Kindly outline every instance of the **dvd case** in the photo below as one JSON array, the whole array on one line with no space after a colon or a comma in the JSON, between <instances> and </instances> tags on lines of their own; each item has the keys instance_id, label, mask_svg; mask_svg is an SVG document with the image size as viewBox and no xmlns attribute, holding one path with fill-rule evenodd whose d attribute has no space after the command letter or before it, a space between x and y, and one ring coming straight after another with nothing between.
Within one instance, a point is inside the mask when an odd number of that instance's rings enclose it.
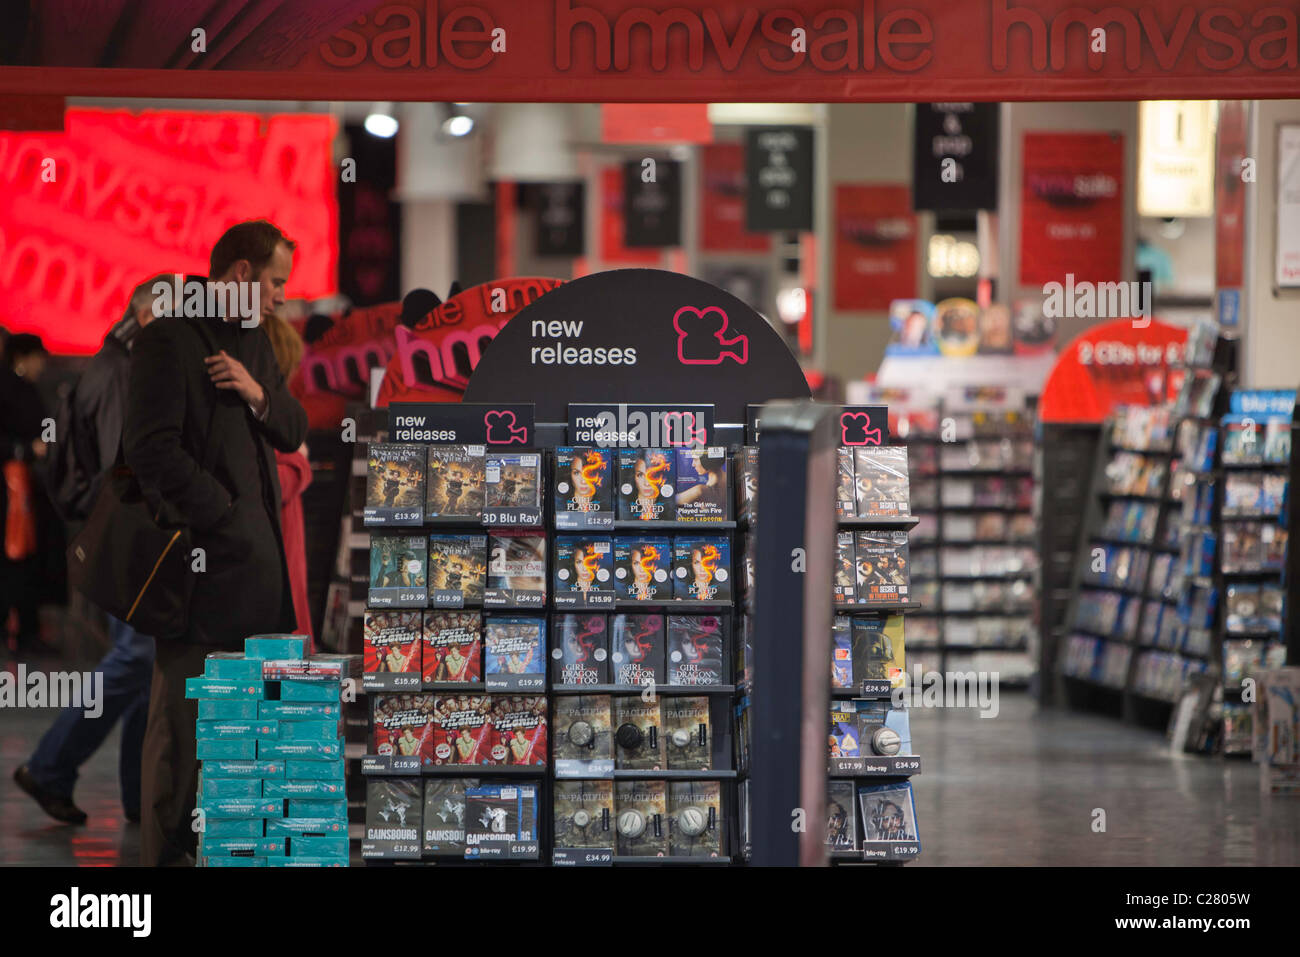
<instances>
[{"instance_id":1,"label":"dvd case","mask_svg":"<svg viewBox=\"0 0 1300 957\"><path fill-rule=\"evenodd\" d=\"M857 517L900 517L910 515L907 448L903 446L874 446L855 448L854 454Z\"/></svg>"},{"instance_id":2,"label":"dvd case","mask_svg":"<svg viewBox=\"0 0 1300 957\"><path fill-rule=\"evenodd\" d=\"M422 694L383 694L374 696L372 750L376 755L419 759L422 765L431 763L434 753L435 700L431 696Z\"/></svg>"},{"instance_id":3,"label":"dvd case","mask_svg":"<svg viewBox=\"0 0 1300 957\"><path fill-rule=\"evenodd\" d=\"M433 765L480 765L493 763L489 752L492 746L492 725L491 716L493 701L492 696L479 694L435 695L431 698L433 717Z\"/></svg>"},{"instance_id":4,"label":"dvd case","mask_svg":"<svg viewBox=\"0 0 1300 957\"><path fill-rule=\"evenodd\" d=\"M852 702L837 702L832 705L830 715L830 728L828 742L830 758L854 758L862 756L856 713L852 706Z\"/></svg>"},{"instance_id":5,"label":"dvd case","mask_svg":"<svg viewBox=\"0 0 1300 957\"><path fill-rule=\"evenodd\" d=\"M856 585L857 581L855 540L853 531L839 531L836 535L836 557L834 569L834 597L836 605L853 604L857 593Z\"/></svg>"},{"instance_id":6,"label":"dvd case","mask_svg":"<svg viewBox=\"0 0 1300 957\"><path fill-rule=\"evenodd\" d=\"M732 597L731 580L730 543L727 538L714 536L705 538L679 537L673 540L674 598L680 600L708 601L717 603L730 602Z\"/></svg>"},{"instance_id":7,"label":"dvd case","mask_svg":"<svg viewBox=\"0 0 1300 957\"><path fill-rule=\"evenodd\" d=\"M606 780L586 780L582 781L557 781L554 786L554 844L556 848L584 848L613 850L615 839L614 782Z\"/></svg>"},{"instance_id":8,"label":"dvd case","mask_svg":"<svg viewBox=\"0 0 1300 957\"><path fill-rule=\"evenodd\" d=\"M397 612L387 612L367 610L364 615L363 628L363 665L365 673L421 673L422 666L421 643L421 611Z\"/></svg>"},{"instance_id":9,"label":"dvd case","mask_svg":"<svg viewBox=\"0 0 1300 957\"><path fill-rule=\"evenodd\" d=\"M479 786L479 778L429 778L424 782L423 839L423 854L434 857L464 858L465 848L466 790Z\"/></svg>"},{"instance_id":10,"label":"dvd case","mask_svg":"<svg viewBox=\"0 0 1300 957\"><path fill-rule=\"evenodd\" d=\"M475 684L482 680L481 651L482 615L476 611L475 612L425 612L423 626L423 681L428 684L441 682Z\"/></svg>"},{"instance_id":11,"label":"dvd case","mask_svg":"<svg viewBox=\"0 0 1300 957\"><path fill-rule=\"evenodd\" d=\"M737 516L742 520L749 522L755 521L757 514L759 451L756 446L744 446L738 452L736 458L738 472L737 487Z\"/></svg>"},{"instance_id":12,"label":"dvd case","mask_svg":"<svg viewBox=\"0 0 1300 957\"><path fill-rule=\"evenodd\" d=\"M662 704L662 715L667 767L671 769L708 770L712 768L712 744L710 732L710 719L709 702L706 697L665 697Z\"/></svg>"},{"instance_id":13,"label":"dvd case","mask_svg":"<svg viewBox=\"0 0 1300 957\"><path fill-rule=\"evenodd\" d=\"M385 778L372 779L366 783L366 827L362 850L362 857L378 859L418 859L421 855L421 839L423 798L420 779Z\"/></svg>"},{"instance_id":14,"label":"dvd case","mask_svg":"<svg viewBox=\"0 0 1300 957\"><path fill-rule=\"evenodd\" d=\"M618 454L618 519L624 521L672 521L675 516L675 449L619 449Z\"/></svg>"},{"instance_id":15,"label":"dvd case","mask_svg":"<svg viewBox=\"0 0 1300 957\"><path fill-rule=\"evenodd\" d=\"M902 603L908 601L909 581L908 539L906 531L859 531L855 537L857 602L862 604L883 603Z\"/></svg>"},{"instance_id":16,"label":"dvd case","mask_svg":"<svg viewBox=\"0 0 1300 957\"><path fill-rule=\"evenodd\" d=\"M608 652L608 622L605 616L579 613L555 615L552 621L551 678L553 685L582 685L610 683Z\"/></svg>"},{"instance_id":17,"label":"dvd case","mask_svg":"<svg viewBox=\"0 0 1300 957\"><path fill-rule=\"evenodd\" d=\"M666 621L667 683L671 685L717 685L723 683L723 619L717 616L668 615Z\"/></svg>"},{"instance_id":18,"label":"dvd case","mask_svg":"<svg viewBox=\"0 0 1300 957\"><path fill-rule=\"evenodd\" d=\"M659 614L615 614L611 622L610 653L611 668L615 684L640 686L665 684L666 680L665 623L664 616Z\"/></svg>"},{"instance_id":19,"label":"dvd case","mask_svg":"<svg viewBox=\"0 0 1300 957\"><path fill-rule=\"evenodd\" d=\"M428 543L428 581L429 603L432 607L457 608L482 604L485 590L487 538L482 535L431 534Z\"/></svg>"},{"instance_id":20,"label":"dvd case","mask_svg":"<svg viewBox=\"0 0 1300 957\"><path fill-rule=\"evenodd\" d=\"M613 556L616 597L621 600L658 601L670 599L673 593L673 584L671 576L672 554L672 544L668 538L627 538L621 537L614 540Z\"/></svg>"},{"instance_id":21,"label":"dvd case","mask_svg":"<svg viewBox=\"0 0 1300 957\"><path fill-rule=\"evenodd\" d=\"M554 754L558 771L565 770L561 762L589 762L613 759L611 728L611 701L608 695L567 695L556 697L554 705Z\"/></svg>"},{"instance_id":22,"label":"dvd case","mask_svg":"<svg viewBox=\"0 0 1300 957\"><path fill-rule=\"evenodd\" d=\"M484 626L484 682L487 690L523 691L545 689L546 640L544 619L513 616L494 616L487 619Z\"/></svg>"},{"instance_id":23,"label":"dvd case","mask_svg":"<svg viewBox=\"0 0 1300 957\"><path fill-rule=\"evenodd\" d=\"M613 718L616 767L625 769L656 770L664 767L664 745L662 740L660 698L647 702L638 695L620 695L613 698L614 713Z\"/></svg>"},{"instance_id":24,"label":"dvd case","mask_svg":"<svg viewBox=\"0 0 1300 957\"><path fill-rule=\"evenodd\" d=\"M903 687L905 673L904 624L902 615L892 615L884 619L863 617L853 618L851 623L852 645L852 664L854 685L859 688L864 680L889 680L893 689Z\"/></svg>"},{"instance_id":25,"label":"dvd case","mask_svg":"<svg viewBox=\"0 0 1300 957\"><path fill-rule=\"evenodd\" d=\"M419 526L424 520L426 446L381 443L371 445L368 450L363 523L368 526Z\"/></svg>"},{"instance_id":26,"label":"dvd case","mask_svg":"<svg viewBox=\"0 0 1300 957\"><path fill-rule=\"evenodd\" d=\"M665 781L624 780L616 782L616 854L626 857L664 857L668 851L667 787Z\"/></svg>"},{"instance_id":27,"label":"dvd case","mask_svg":"<svg viewBox=\"0 0 1300 957\"><path fill-rule=\"evenodd\" d=\"M894 842L919 840L916 824L912 787L909 783L860 787L859 798L862 814L863 842L885 841Z\"/></svg>"},{"instance_id":28,"label":"dvd case","mask_svg":"<svg viewBox=\"0 0 1300 957\"><path fill-rule=\"evenodd\" d=\"M476 787L466 787L465 835L466 858L487 857L535 857L537 852L537 787L532 784L481 783ZM526 850L517 846L525 844Z\"/></svg>"},{"instance_id":29,"label":"dvd case","mask_svg":"<svg viewBox=\"0 0 1300 957\"><path fill-rule=\"evenodd\" d=\"M853 518L857 515L854 449L840 446L837 450L837 478L836 511L838 518Z\"/></svg>"},{"instance_id":30,"label":"dvd case","mask_svg":"<svg viewBox=\"0 0 1300 957\"><path fill-rule=\"evenodd\" d=\"M836 616L833 621L832 638L832 689L851 689L855 687L854 682L851 627L849 618L842 616Z\"/></svg>"},{"instance_id":31,"label":"dvd case","mask_svg":"<svg viewBox=\"0 0 1300 957\"><path fill-rule=\"evenodd\" d=\"M489 536L488 551L487 586L484 597L484 605L506 606L513 605L542 607L545 603L547 570L546 537L521 531L496 531Z\"/></svg>"},{"instance_id":32,"label":"dvd case","mask_svg":"<svg viewBox=\"0 0 1300 957\"><path fill-rule=\"evenodd\" d=\"M612 526L614 507L613 482L613 452L608 449L588 447L560 447L555 450L555 528L563 529L608 528Z\"/></svg>"},{"instance_id":33,"label":"dvd case","mask_svg":"<svg viewBox=\"0 0 1300 957\"><path fill-rule=\"evenodd\" d=\"M541 506L541 455L535 452L510 454L492 454L485 458L485 511L516 510L538 510Z\"/></svg>"},{"instance_id":34,"label":"dvd case","mask_svg":"<svg viewBox=\"0 0 1300 957\"><path fill-rule=\"evenodd\" d=\"M543 695L498 695L493 697L491 719L495 740L488 754L493 764L516 766L545 766L548 760L547 739L547 698Z\"/></svg>"},{"instance_id":35,"label":"dvd case","mask_svg":"<svg viewBox=\"0 0 1300 957\"><path fill-rule=\"evenodd\" d=\"M368 605L378 608L424 607L427 603L426 552L426 539L422 536L386 536L379 535L371 537L370 550L370 574L368 596Z\"/></svg>"},{"instance_id":36,"label":"dvd case","mask_svg":"<svg viewBox=\"0 0 1300 957\"><path fill-rule=\"evenodd\" d=\"M730 517L730 494L728 480L728 459L724 448L676 449L676 520L680 523L709 523L727 521Z\"/></svg>"},{"instance_id":37,"label":"dvd case","mask_svg":"<svg viewBox=\"0 0 1300 957\"><path fill-rule=\"evenodd\" d=\"M427 495L425 507L426 516L431 519L477 521L482 519L485 502L485 448L481 446L452 445L448 446L429 446L428 451Z\"/></svg>"},{"instance_id":38,"label":"dvd case","mask_svg":"<svg viewBox=\"0 0 1300 957\"><path fill-rule=\"evenodd\" d=\"M723 822L720 782L714 781L673 781L670 785L668 830L669 840L669 853L671 857L702 857L715 858L723 855L724 843L722 838Z\"/></svg>"},{"instance_id":39,"label":"dvd case","mask_svg":"<svg viewBox=\"0 0 1300 957\"><path fill-rule=\"evenodd\" d=\"M609 607L613 605L615 593L613 542L607 537L558 536L555 542L555 603L557 607Z\"/></svg>"},{"instance_id":40,"label":"dvd case","mask_svg":"<svg viewBox=\"0 0 1300 957\"><path fill-rule=\"evenodd\" d=\"M826 842L827 847L833 850L852 850L857 848L856 817L856 803L854 797L854 783L849 780L832 780L827 780L827 801L826 805L827 817Z\"/></svg>"}]
</instances>

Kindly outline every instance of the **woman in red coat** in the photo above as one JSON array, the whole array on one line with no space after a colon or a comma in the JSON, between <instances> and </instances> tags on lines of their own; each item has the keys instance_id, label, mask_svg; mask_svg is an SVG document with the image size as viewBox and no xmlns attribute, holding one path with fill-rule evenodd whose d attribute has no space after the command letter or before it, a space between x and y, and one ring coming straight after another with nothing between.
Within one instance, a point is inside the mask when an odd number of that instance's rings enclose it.
<instances>
[{"instance_id":1,"label":"woman in red coat","mask_svg":"<svg viewBox=\"0 0 1300 957\"><path fill-rule=\"evenodd\" d=\"M312 481L311 468L307 456L307 447L305 443L294 453L275 452L282 499L281 526L298 633L309 637L309 651L315 652L308 596L302 493ZM283 318L277 316L272 319L264 319L264 326L273 348L278 364L286 382L290 381L302 358L304 347L302 339L295 329Z\"/></svg>"}]
</instances>

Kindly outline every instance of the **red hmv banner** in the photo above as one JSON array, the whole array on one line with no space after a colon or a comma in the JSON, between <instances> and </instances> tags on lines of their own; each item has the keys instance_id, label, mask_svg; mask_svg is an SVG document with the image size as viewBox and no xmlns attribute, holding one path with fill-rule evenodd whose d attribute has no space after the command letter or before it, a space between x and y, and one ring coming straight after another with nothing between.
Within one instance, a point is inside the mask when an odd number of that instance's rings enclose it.
<instances>
[{"instance_id":1,"label":"red hmv banner","mask_svg":"<svg viewBox=\"0 0 1300 957\"><path fill-rule=\"evenodd\" d=\"M434 83L442 100L569 101L644 101L931 101L1293 97L1299 95L1296 5L1274 0L1148 0L1140 5L1088 0L639 0L264 0L214 4L207 0L145 0L133 4L40 0L25 16L7 18L0 92L333 99L342 90L357 99L427 98Z\"/></svg>"},{"instance_id":2,"label":"red hmv banner","mask_svg":"<svg viewBox=\"0 0 1300 957\"><path fill-rule=\"evenodd\" d=\"M330 152L336 124L329 116L258 116L254 114L102 111L75 109L66 112L66 132L0 133L0 324L12 332L37 331L51 350L68 353L94 352L111 324L120 318L134 286L156 274L174 272L206 274L211 247L228 225L262 216L273 221L298 243L289 296L313 298L333 293L336 280L337 210Z\"/></svg>"}]
</instances>

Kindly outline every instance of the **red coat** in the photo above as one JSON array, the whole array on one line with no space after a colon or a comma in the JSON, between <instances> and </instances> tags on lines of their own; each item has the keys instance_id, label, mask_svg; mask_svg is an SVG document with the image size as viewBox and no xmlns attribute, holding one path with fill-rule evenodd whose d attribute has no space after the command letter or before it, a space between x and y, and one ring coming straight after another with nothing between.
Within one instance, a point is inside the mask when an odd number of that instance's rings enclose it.
<instances>
[{"instance_id":1,"label":"red coat","mask_svg":"<svg viewBox=\"0 0 1300 957\"><path fill-rule=\"evenodd\" d=\"M313 479L308 459L299 452L285 453L276 450L277 469L282 495L281 524L296 622L296 633L312 636L312 624L308 598L304 520L301 494Z\"/></svg>"}]
</instances>

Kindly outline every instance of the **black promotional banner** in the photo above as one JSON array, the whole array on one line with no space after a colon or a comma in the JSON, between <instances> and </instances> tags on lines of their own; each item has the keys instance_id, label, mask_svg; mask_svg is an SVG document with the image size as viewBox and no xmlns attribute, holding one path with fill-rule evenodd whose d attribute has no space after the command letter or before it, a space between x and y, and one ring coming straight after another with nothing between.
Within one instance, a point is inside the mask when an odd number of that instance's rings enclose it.
<instances>
[{"instance_id":1,"label":"black promotional banner","mask_svg":"<svg viewBox=\"0 0 1300 957\"><path fill-rule=\"evenodd\" d=\"M408 403L394 402L389 407L389 441L395 443L457 444L480 445L504 450L531 448L535 441L534 406L528 402L506 403Z\"/></svg>"},{"instance_id":2,"label":"black promotional banner","mask_svg":"<svg viewBox=\"0 0 1300 957\"><path fill-rule=\"evenodd\" d=\"M998 200L999 103L946 102L916 105L913 185L914 209L921 210L962 212L997 209Z\"/></svg>"},{"instance_id":3,"label":"black promotional banner","mask_svg":"<svg viewBox=\"0 0 1300 957\"><path fill-rule=\"evenodd\" d=\"M582 256L585 252L585 184L581 182L535 183L527 187L527 195L535 217L535 246L537 256Z\"/></svg>"},{"instance_id":4,"label":"black promotional banner","mask_svg":"<svg viewBox=\"0 0 1300 957\"><path fill-rule=\"evenodd\" d=\"M813 229L813 130L806 127L760 127L745 130L745 159L747 190L746 203L746 229L751 232L768 231L809 231Z\"/></svg>"},{"instance_id":5,"label":"black promotional banner","mask_svg":"<svg viewBox=\"0 0 1300 957\"><path fill-rule=\"evenodd\" d=\"M800 366L779 333L751 307L726 292L694 277L660 270L628 269L596 273L559 286L522 310L501 329L475 369L464 395L467 402L536 402L538 420L545 423L569 422L569 405L601 399L601 409L616 409L621 402L637 406L662 397L664 403L713 404L718 424L744 424L747 404L779 398L809 398L809 387Z\"/></svg>"},{"instance_id":6,"label":"black promotional banner","mask_svg":"<svg viewBox=\"0 0 1300 957\"><path fill-rule=\"evenodd\" d=\"M846 405L842 406L836 430L836 441L841 446L850 447L887 444L890 438L887 406ZM750 404L747 409L748 444L757 444L761 431L761 406Z\"/></svg>"},{"instance_id":7,"label":"black promotional banner","mask_svg":"<svg viewBox=\"0 0 1300 957\"><path fill-rule=\"evenodd\" d=\"M608 448L704 447L714 442L714 410L712 405L692 404L576 403L569 405L569 438L572 445L591 445Z\"/></svg>"},{"instance_id":8,"label":"black promotional banner","mask_svg":"<svg viewBox=\"0 0 1300 957\"><path fill-rule=\"evenodd\" d=\"M349 154L342 167L337 188L339 225L338 290L356 306L394 302L402 298L398 251L401 233L401 204L389 198L396 185L396 140L372 137L359 125L350 125L344 128L349 144Z\"/></svg>"},{"instance_id":9,"label":"black promotional banner","mask_svg":"<svg viewBox=\"0 0 1300 957\"><path fill-rule=\"evenodd\" d=\"M681 245L681 186L680 163L669 160L644 159L628 161L624 165L624 208L625 228L624 245L629 248L662 247L673 247Z\"/></svg>"}]
</instances>

